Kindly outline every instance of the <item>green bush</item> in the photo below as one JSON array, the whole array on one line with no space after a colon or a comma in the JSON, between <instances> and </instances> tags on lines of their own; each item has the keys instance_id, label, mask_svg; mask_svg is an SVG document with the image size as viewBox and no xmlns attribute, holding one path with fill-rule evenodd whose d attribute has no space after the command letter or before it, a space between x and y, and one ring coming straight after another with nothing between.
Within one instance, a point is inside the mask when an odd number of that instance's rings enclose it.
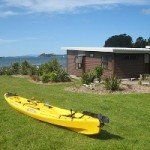
<instances>
[{"instance_id":1,"label":"green bush","mask_svg":"<svg viewBox=\"0 0 150 150\"><path fill-rule=\"evenodd\" d=\"M9 66L5 71L5 75L13 75L13 71Z\"/></svg>"},{"instance_id":2,"label":"green bush","mask_svg":"<svg viewBox=\"0 0 150 150\"><path fill-rule=\"evenodd\" d=\"M150 80L150 74L143 74L142 76L142 80L148 80L146 81Z\"/></svg>"},{"instance_id":3,"label":"green bush","mask_svg":"<svg viewBox=\"0 0 150 150\"><path fill-rule=\"evenodd\" d=\"M28 68L28 73L30 76L33 75L37 75L38 73L38 68L37 70L36 66L30 66L30 68Z\"/></svg>"},{"instance_id":4,"label":"green bush","mask_svg":"<svg viewBox=\"0 0 150 150\"><path fill-rule=\"evenodd\" d=\"M11 67L12 69L13 74L19 74L20 66L21 65L17 62L16 62L14 63L13 63Z\"/></svg>"},{"instance_id":5,"label":"green bush","mask_svg":"<svg viewBox=\"0 0 150 150\"><path fill-rule=\"evenodd\" d=\"M21 68L20 73L23 75L28 75L29 73L30 68L31 70L31 66L25 59L25 61L21 63Z\"/></svg>"},{"instance_id":6,"label":"green bush","mask_svg":"<svg viewBox=\"0 0 150 150\"><path fill-rule=\"evenodd\" d=\"M121 82L121 80L116 77L112 76L113 77L106 78L104 81L105 88L108 90L114 91L119 90Z\"/></svg>"},{"instance_id":7,"label":"green bush","mask_svg":"<svg viewBox=\"0 0 150 150\"><path fill-rule=\"evenodd\" d=\"M50 62L40 65L38 73L39 75L48 74L52 72L55 72L61 70L62 67L61 66L57 60L58 59L53 59L55 60L51 60Z\"/></svg>"},{"instance_id":8,"label":"green bush","mask_svg":"<svg viewBox=\"0 0 150 150\"><path fill-rule=\"evenodd\" d=\"M0 75L5 75L6 74L6 70L5 67L1 67L3 68L0 68Z\"/></svg>"},{"instance_id":9,"label":"green bush","mask_svg":"<svg viewBox=\"0 0 150 150\"><path fill-rule=\"evenodd\" d=\"M50 76L50 81L54 82L58 82L58 74L54 72L52 72L48 75Z\"/></svg>"},{"instance_id":10,"label":"green bush","mask_svg":"<svg viewBox=\"0 0 150 150\"><path fill-rule=\"evenodd\" d=\"M62 69L56 72L53 72L49 74L50 76L50 81L55 82L67 82L71 81L69 76L67 72L64 70Z\"/></svg>"},{"instance_id":11,"label":"green bush","mask_svg":"<svg viewBox=\"0 0 150 150\"><path fill-rule=\"evenodd\" d=\"M71 81L71 80L68 73L63 69L62 69L57 72L58 76L58 81L61 82L67 82Z\"/></svg>"},{"instance_id":12,"label":"green bush","mask_svg":"<svg viewBox=\"0 0 150 150\"><path fill-rule=\"evenodd\" d=\"M13 71L12 71L11 67L4 67L0 69L0 75L13 75Z\"/></svg>"},{"instance_id":13,"label":"green bush","mask_svg":"<svg viewBox=\"0 0 150 150\"><path fill-rule=\"evenodd\" d=\"M49 74L46 74L42 75L42 82L45 83L51 82L50 81L50 75Z\"/></svg>"},{"instance_id":14,"label":"green bush","mask_svg":"<svg viewBox=\"0 0 150 150\"><path fill-rule=\"evenodd\" d=\"M96 77L98 78L99 82L101 81L101 77L103 73L103 69L102 66L97 66L95 69Z\"/></svg>"},{"instance_id":15,"label":"green bush","mask_svg":"<svg viewBox=\"0 0 150 150\"><path fill-rule=\"evenodd\" d=\"M81 77L83 85L84 84L89 84L93 82L96 76L94 72L92 70L91 72L85 73L83 73Z\"/></svg>"},{"instance_id":16,"label":"green bush","mask_svg":"<svg viewBox=\"0 0 150 150\"><path fill-rule=\"evenodd\" d=\"M43 76L41 75L48 74L50 72L49 69L48 63L47 63L40 65L38 71L38 75Z\"/></svg>"},{"instance_id":17,"label":"green bush","mask_svg":"<svg viewBox=\"0 0 150 150\"><path fill-rule=\"evenodd\" d=\"M53 60L40 66L38 71L38 75L42 76L44 79L45 80L47 79L44 78L50 78L46 80L48 80L54 82L66 82L70 81L70 78L67 72L64 70L56 59Z\"/></svg>"},{"instance_id":18,"label":"green bush","mask_svg":"<svg viewBox=\"0 0 150 150\"><path fill-rule=\"evenodd\" d=\"M53 60L49 62L49 68L51 72L56 71L62 70L60 69L62 68L57 59L53 59Z\"/></svg>"}]
</instances>

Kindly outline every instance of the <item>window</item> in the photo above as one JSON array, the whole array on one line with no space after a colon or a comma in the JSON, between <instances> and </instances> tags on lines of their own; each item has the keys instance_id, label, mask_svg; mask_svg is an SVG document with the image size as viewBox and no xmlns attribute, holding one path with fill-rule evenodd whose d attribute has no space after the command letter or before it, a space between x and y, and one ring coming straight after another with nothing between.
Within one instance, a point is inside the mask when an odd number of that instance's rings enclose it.
<instances>
[{"instance_id":1,"label":"window","mask_svg":"<svg viewBox=\"0 0 150 150\"><path fill-rule=\"evenodd\" d=\"M82 69L83 63L83 56L76 56L75 59L76 69Z\"/></svg>"},{"instance_id":2,"label":"window","mask_svg":"<svg viewBox=\"0 0 150 150\"><path fill-rule=\"evenodd\" d=\"M102 66L104 69L108 69L108 56L102 56L102 60L101 58L102 62Z\"/></svg>"},{"instance_id":3,"label":"window","mask_svg":"<svg viewBox=\"0 0 150 150\"><path fill-rule=\"evenodd\" d=\"M89 58L93 58L94 56L94 54L92 52L89 56L91 57Z\"/></svg>"},{"instance_id":4,"label":"window","mask_svg":"<svg viewBox=\"0 0 150 150\"><path fill-rule=\"evenodd\" d=\"M112 61L112 56L110 55L105 55L101 57L101 63L103 68L106 69L110 69L111 71L111 65L110 64ZM109 64L109 62L110 62L110 63Z\"/></svg>"}]
</instances>

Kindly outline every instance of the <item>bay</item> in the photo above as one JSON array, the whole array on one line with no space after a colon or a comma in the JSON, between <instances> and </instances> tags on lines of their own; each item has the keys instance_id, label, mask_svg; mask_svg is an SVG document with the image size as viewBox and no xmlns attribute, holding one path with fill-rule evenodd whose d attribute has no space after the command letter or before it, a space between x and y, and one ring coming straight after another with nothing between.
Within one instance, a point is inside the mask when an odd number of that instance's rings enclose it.
<instances>
[{"instance_id":1,"label":"bay","mask_svg":"<svg viewBox=\"0 0 150 150\"><path fill-rule=\"evenodd\" d=\"M3 67L12 66L10 65L16 62L19 62L20 63L26 60L27 61L31 64L37 66L41 65L42 64L46 63L52 60L53 59L57 59L60 64L65 68L66 68L67 64L67 56L65 55L53 55L55 56L47 57L40 57L30 56L26 56L10 57L0 57L0 67Z\"/></svg>"}]
</instances>

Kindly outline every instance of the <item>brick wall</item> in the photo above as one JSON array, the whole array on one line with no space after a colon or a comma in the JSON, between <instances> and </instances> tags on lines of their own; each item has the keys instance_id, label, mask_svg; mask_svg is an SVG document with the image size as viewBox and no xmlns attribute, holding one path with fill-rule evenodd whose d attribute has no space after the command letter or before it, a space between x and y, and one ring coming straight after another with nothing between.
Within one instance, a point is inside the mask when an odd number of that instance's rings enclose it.
<instances>
[{"instance_id":1,"label":"brick wall","mask_svg":"<svg viewBox=\"0 0 150 150\"><path fill-rule=\"evenodd\" d=\"M76 69L75 57L78 55L78 51L67 51L67 70L70 75L72 75L81 76L81 75L83 71L82 69Z\"/></svg>"},{"instance_id":2,"label":"brick wall","mask_svg":"<svg viewBox=\"0 0 150 150\"><path fill-rule=\"evenodd\" d=\"M116 54L110 53L92 52L85 52L85 56L83 62L83 68L78 70L75 62L75 58L78 54L78 51L67 51L68 59L68 63L67 70L68 68L68 73L72 75L81 76L82 72L87 72L94 69L96 66L101 65L102 62L101 61L102 56L106 55L111 57L111 58L108 62L108 69L104 70L103 77L107 77L115 75L121 78L134 78L139 77L140 74L142 74L146 73L145 70L146 65L147 65L148 70L150 70L150 64L146 64L144 64L144 54ZM138 58L131 60L126 59L126 55L127 57L129 55L135 56ZM90 54L93 54L93 57L90 57Z\"/></svg>"},{"instance_id":3,"label":"brick wall","mask_svg":"<svg viewBox=\"0 0 150 150\"><path fill-rule=\"evenodd\" d=\"M76 69L75 57L78 55L78 51L67 51L68 58L68 62L67 65L68 63L67 70L68 68L68 73L72 75L81 76L82 72L87 72L94 69L96 66L101 65L102 61L101 63L101 57L105 55L108 55L112 57L112 60L108 62L108 68L110 69L104 70L104 75L105 77L112 76L113 74L113 54L109 53L92 52L87 52L86 51L85 56L83 60L83 69ZM90 57L90 54L93 54L93 57Z\"/></svg>"},{"instance_id":4,"label":"brick wall","mask_svg":"<svg viewBox=\"0 0 150 150\"><path fill-rule=\"evenodd\" d=\"M115 54L114 59L115 57L115 63L114 74L119 77L122 78L135 78L139 77L140 74L144 74L145 72L144 56L144 54ZM134 59L128 59L127 60L128 56L133 56L136 58Z\"/></svg>"}]
</instances>

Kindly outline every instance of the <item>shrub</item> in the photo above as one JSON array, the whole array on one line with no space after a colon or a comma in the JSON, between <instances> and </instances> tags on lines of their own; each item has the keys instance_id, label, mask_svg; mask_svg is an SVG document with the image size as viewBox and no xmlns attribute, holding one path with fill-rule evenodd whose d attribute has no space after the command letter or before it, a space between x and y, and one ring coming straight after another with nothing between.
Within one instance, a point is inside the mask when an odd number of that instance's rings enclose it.
<instances>
[{"instance_id":1,"label":"shrub","mask_svg":"<svg viewBox=\"0 0 150 150\"><path fill-rule=\"evenodd\" d=\"M71 81L71 80L68 74L65 70L62 69L60 70L59 71L50 73L50 80L53 82L67 82Z\"/></svg>"},{"instance_id":2,"label":"shrub","mask_svg":"<svg viewBox=\"0 0 150 150\"><path fill-rule=\"evenodd\" d=\"M53 72L49 74L50 78L50 81L54 82L58 82L58 74L57 74L54 72Z\"/></svg>"},{"instance_id":3,"label":"shrub","mask_svg":"<svg viewBox=\"0 0 150 150\"><path fill-rule=\"evenodd\" d=\"M83 73L81 77L83 85L84 84L89 84L93 82L96 76L94 72L90 71L92 72L84 73Z\"/></svg>"},{"instance_id":4,"label":"shrub","mask_svg":"<svg viewBox=\"0 0 150 150\"><path fill-rule=\"evenodd\" d=\"M7 68L3 67L1 68L0 69L0 75L5 75L6 73L6 69Z\"/></svg>"},{"instance_id":5,"label":"shrub","mask_svg":"<svg viewBox=\"0 0 150 150\"><path fill-rule=\"evenodd\" d=\"M21 65L17 62L16 62L14 63L13 63L11 67L12 69L13 74L19 74L20 66Z\"/></svg>"},{"instance_id":6,"label":"shrub","mask_svg":"<svg viewBox=\"0 0 150 150\"><path fill-rule=\"evenodd\" d=\"M52 72L55 72L61 70L61 66L57 60L58 59L53 59L55 60L51 60L50 62L43 64L39 67L39 72L38 73L39 75L48 74Z\"/></svg>"},{"instance_id":7,"label":"shrub","mask_svg":"<svg viewBox=\"0 0 150 150\"><path fill-rule=\"evenodd\" d=\"M56 59L53 60L40 66L38 71L38 75L41 75L44 81L46 80L46 82L50 81L55 82L66 82L70 81L70 78L67 72L64 70Z\"/></svg>"},{"instance_id":8,"label":"shrub","mask_svg":"<svg viewBox=\"0 0 150 150\"><path fill-rule=\"evenodd\" d=\"M54 59L48 63L50 71L53 72L53 71L57 71L61 70L62 67L61 66L57 60L58 59Z\"/></svg>"},{"instance_id":9,"label":"shrub","mask_svg":"<svg viewBox=\"0 0 150 150\"><path fill-rule=\"evenodd\" d=\"M30 76L33 75L37 75L38 73L38 68L37 70L36 66L30 66L30 68L28 68L28 73Z\"/></svg>"},{"instance_id":10,"label":"shrub","mask_svg":"<svg viewBox=\"0 0 150 150\"><path fill-rule=\"evenodd\" d=\"M50 75L49 74L46 74L42 75L42 82L44 83L48 83L50 80Z\"/></svg>"},{"instance_id":11,"label":"shrub","mask_svg":"<svg viewBox=\"0 0 150 150\"><path fill-rule=\"evenodd\" d=\"M116 77L113 76L113 77L106 78L104 81L105 88L108 90L114 91L119 90L121 82L121 80Z\"/></svg>"},{"instance_id":12,"label":"shrub","mask_svg":"<svg viewBox=\"0 0 150 150\"><path fill-rule=\"evenodd\" d=\"M149 81L150 79L150 74L143 74L142 76L142 80L146 80Z\"/></svg>"},{"instance_id":13,"label":"shrub","mask_svg":"<svg viewBox=\"0 0 150 150\"><path fill-rule=\"evenodd\" d=\"M63 69L62 69L57 72L58 76L58 81L63 82L67 82L71 81L71 80L67 72Z\"/></svg>"},{"instance_id":14,"label":"shrub","mask_svg":"<svg viewBox=\"0 0 150 150\"><path fill-rule=\"evenodd\" d=\"M41 76L45 74L48 74L49 72L49 68L48 63L47 63L40 65L38 70L38 74Z\"/></svg>"},{"instance_id":15,"label":"shrub","mask_svg":"<svg viewBox=\"0 0 150 150\"><path fill-rule=\"evenodd\" d=\"M21 63L21 68L20 73L24 75L28 75L29 74L29 70L31 67L31 66L25 59L25 61Z\"/></svg>"},{"instance_id":16,"label":"shrub","mask_svg":"<svg viewBox=\"0 0 150 150\"><path fill-rule=\"evenodd\" d=\"M101 81L101 77L103 73L103 69L102 66L97 66L95 69L96 77L98 78L99 82Z\"/></svg>"},{"instance_id":17,"label":"shrub","mask_svg":"<svg viewBox=\"0 0 150 150\"><path fill-rule=\"evenodd\" d=\"M9 67L7 67L5 71L5 75L13 75L13 70Z\"/></svg>"},{"instance_id":18,"label":"shrub","mask_svg":"<svg viewBox=\"0 0 150 150\"><path fill-rule=\"evenodd\" d=\"M0 69L0 75L13 75L13 71L12 71L11 67L3 67L1 68Z\"/></svg>"}]
</instances>

